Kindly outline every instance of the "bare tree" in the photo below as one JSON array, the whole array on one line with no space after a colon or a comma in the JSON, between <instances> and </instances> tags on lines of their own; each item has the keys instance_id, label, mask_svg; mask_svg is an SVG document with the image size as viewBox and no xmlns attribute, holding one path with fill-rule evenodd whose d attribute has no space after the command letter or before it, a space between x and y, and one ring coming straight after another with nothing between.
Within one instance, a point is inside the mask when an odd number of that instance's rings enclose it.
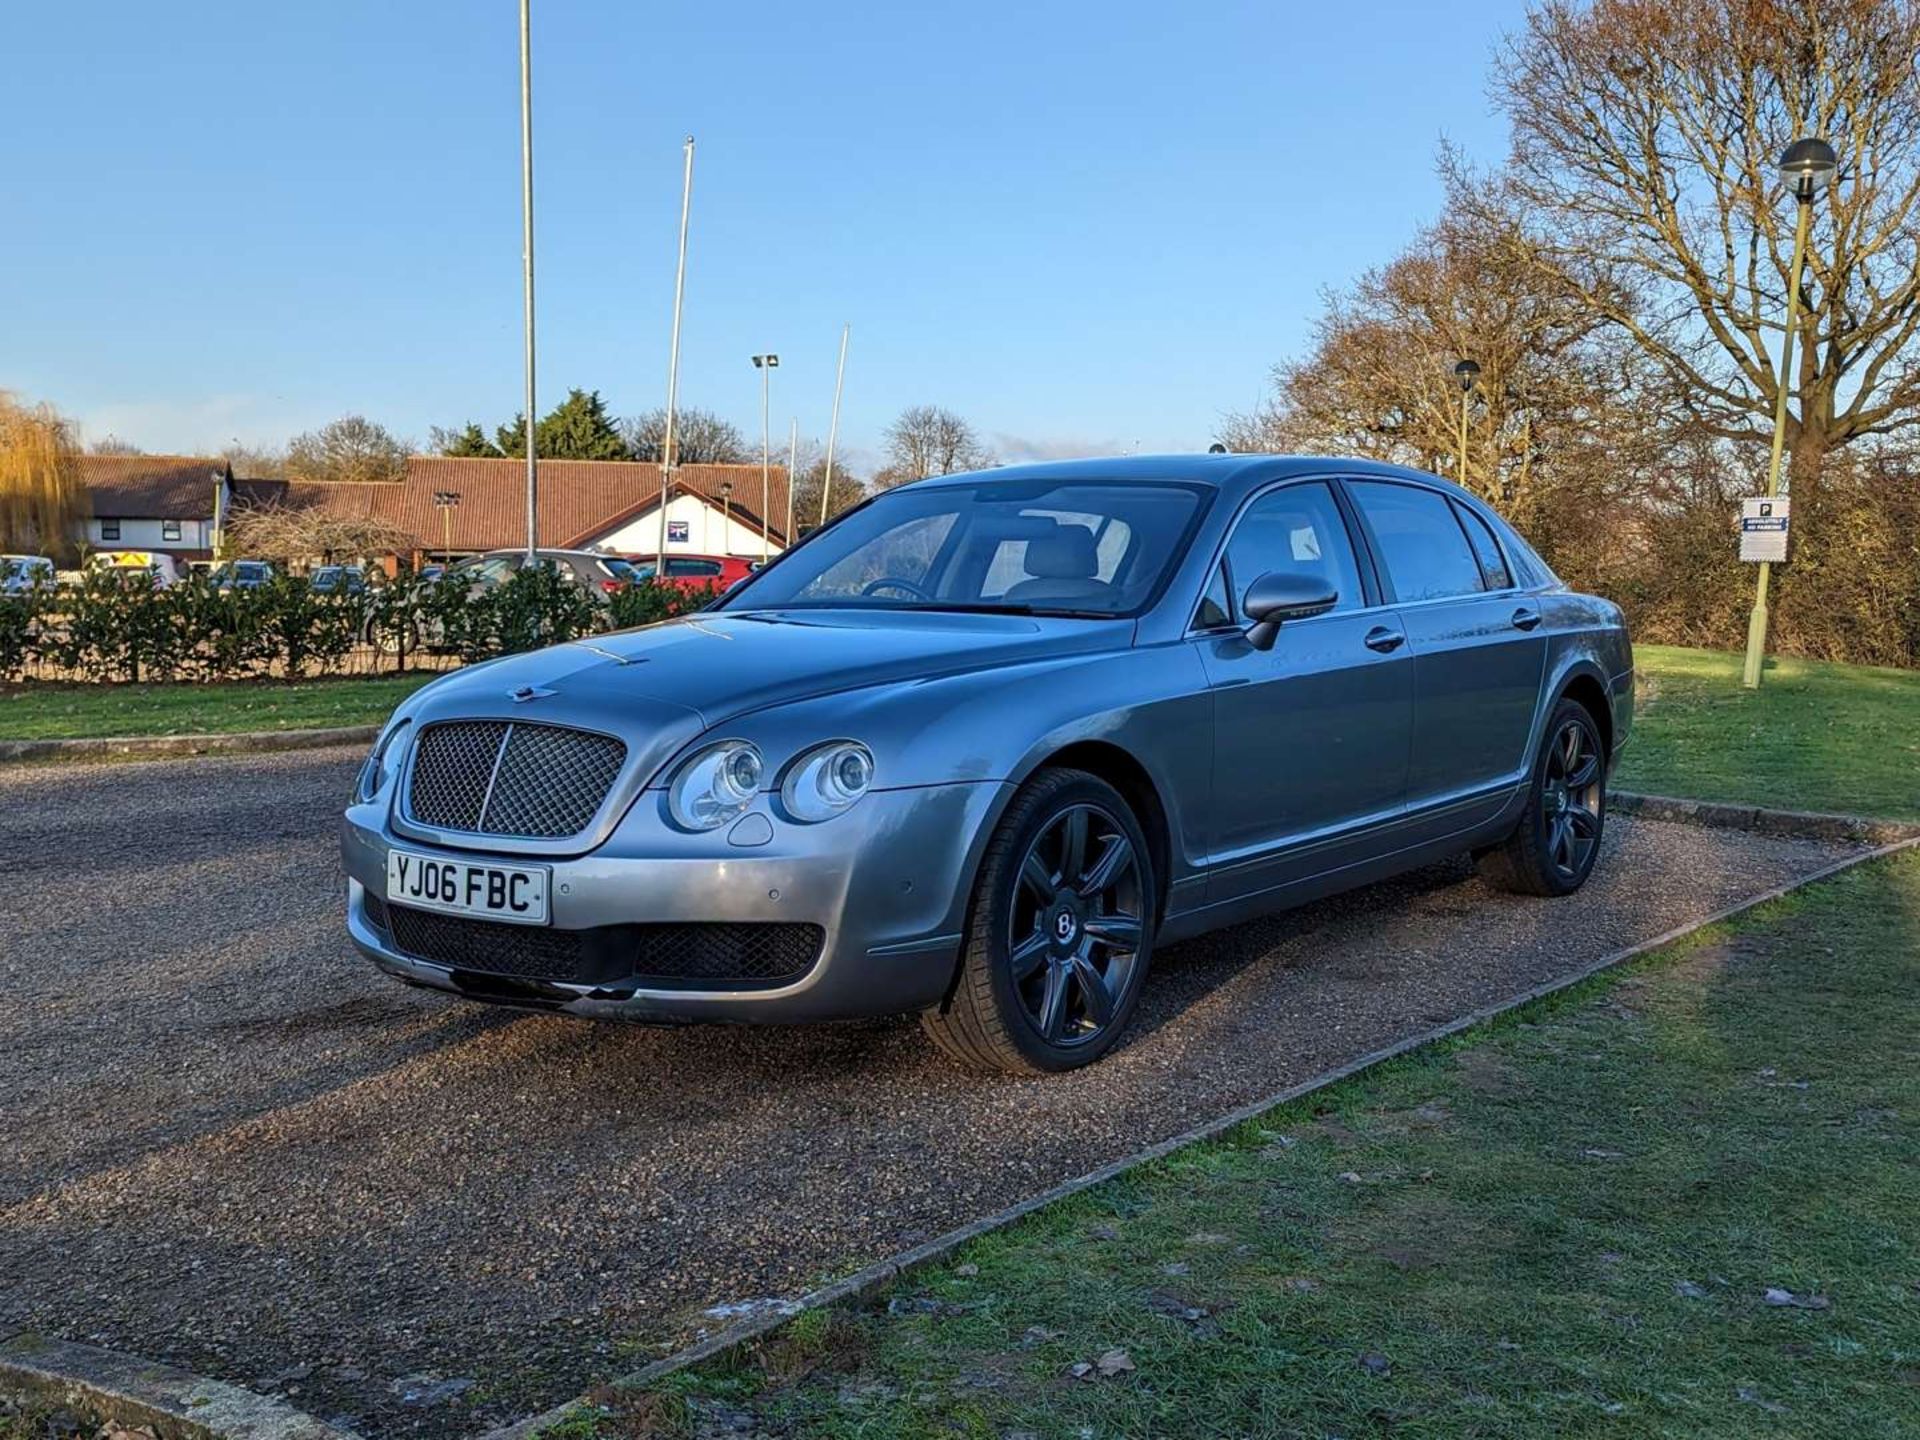
<instances>
[{"instance_id":1,"label":"bare tree","mask_svg":"<svg viewBox=\"0 0 1920 1440\"><path fill-rule=\"evenodd\" d=\"M820 513L822 488L826 481L825 449L818 441L808 440L801 443L796 463L792 523L796 540L802 531L816 527ZM868 486L836 455L827 512L829 519L863 500L868 495Z\"/></svg>"},{"instance_id":2,"label":"bare tree","mask_svg":"<svg viewBox=\"0 0 1920 1440\"><path fill-rule=\"evenodd\" d=\"M105 456L139 456L147 453L143 448L110 434L87 445L87 453Z\"/></svg>"},{"instance_id":3,"label":"bare tree","mask_svg":"<svg viewBox=\"0 0 1920 1440\"><path fill-rule=\"evenodd\" d=\"M939 406L919 405L905 409L884 433L887 461L874 477L875 487L886 488L925 477L988 467L995 459L964 418Z\"/></svg>"},{"instance_id":4,"label":"bare tree","mask_svg":"<svg viewBox=\"0 0 1920 1440\"><path fill-rule=\"evenodd\" d=\"M1483 209L1451 212L1420 232L1400 257L1363 275L1349 291L1330 296L1306 357L1275 367L1273 397L1253 413L1228 417L1224 435L1233 450L1339 452L1406 464L1454 477L1518 520L1526 521L1537 489L1592 429L1614 435L1611 411L1631 397L1631 354L1606 342L1601 317L1559 285L1542 283L1517 249L1525 244L1516 218ZM1463 395L1454 375L1454 364L1469 357L1482 367L1467 404L1466 469L1460 470L1460 426ZM1646 428L1636 413L1634 432Z\"/></svg>"},{"instance_id":5,"label":"bare tree","mask_svg":"<svg viewBox=\"0 0 1920 1440\"><path fill-rule=\"evenodd\" d=\"M377 423L353 414L294 438L289 444L285 467L288 478L305 481L370 483L403 479L410 447Z\"/></svg>"},{"instance_id":6,"label":"bare tree","mask_svg":"<svg viewBox=\"0 0 1920 1440\"><path fill-rule=\"evenodd\" d=\"M757 445L751 453L739 429L713 412L699 409L676 409L674 421L674 444L677 464L742 463L759 456ZM665 442L666 416L663 407L626 421L621 427L631 456L634 460L660 462Z\"/></svg>"},{"instance_id":7,"label":"bare tree","mask_svg":"<svg viewBox=\"0 0 1920 1440\"><path fill-rule=\"evenodd\" d=\"M403 527L382 519L338 516L317 508L263 506L238 508L229 525L229 547L234 553L287 563L318 562L327 563L376 559L390 554L409 555L419 544L417 537Z\"/></svg>"},{"instance_id":8,"label":"bare tree","mask_svg":"<svg viewBox=\"0 0 1920 1440\"><path fill-rule=\"evenodd\" d=\"M234 440L219 451L219 458L223 460L237 479L273 479L286 478L287 456L282 450L270 446L250 445Z\"/></svg>"},{"instance_id":9,"label":"bare tree","mask_svg":"<svg viewBox=\"0 0 1920 1440\"><path fill-rule=\"evenodd\" d=\"M1822 459L1833 446L1920 424L1920 372L1912 345L1920 320L1920 12L1913 0L1831 0L1818 6L1775 0L1546 0L1508 46L1495 74L1494 94L1514 126L1508 183L1529 217L1528 256L1541 272L1625 332L1658 369L1674 401L1710 434L1740 441L1768 436L1781 379L1777 371L1794 216L1776 173L1777 158L1796 135L1825 135L1842 154L1842 172L1819 204L1803 299L1794 391L1803 406L1787 422L1795 497L1813 501Z\"/></svg>"}]
</instances>

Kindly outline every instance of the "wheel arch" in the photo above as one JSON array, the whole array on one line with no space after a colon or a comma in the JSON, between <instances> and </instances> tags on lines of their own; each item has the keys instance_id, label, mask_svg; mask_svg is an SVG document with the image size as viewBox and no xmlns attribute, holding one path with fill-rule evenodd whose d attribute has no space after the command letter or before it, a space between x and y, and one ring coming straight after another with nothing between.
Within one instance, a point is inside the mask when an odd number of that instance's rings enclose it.
<instances>
[{"instance_id":1,"label":"wheel arch","mask_svg":"<svg viewBox=\"0 0 1920 1440\"><path fill-rule=\"evenodd\" d=\"M1170 883L1172 844L1169 813L1152 774L1128 749L1106 740L1079 740L1048 753L1018 778L1021 785L1044 769L1074 768L1094 775L1115 788L1129 804L1148 839L1155 882L1155 925L1164 917Z\"/></svg>"},{"instance_id":2,"label":"wheel arch","mask_svg":"<svg viewBox=\"0 0 1920 1440\"><path fill-rule=\"evenodd\" d=\"M1558 689L1556 699L1571 699L1589 711L1601 735L1603 763L1611 762L1614 742L1614 718L1606 684L1596 672L1580 666L1565 677Z\"/></svg>"}]
</instances>

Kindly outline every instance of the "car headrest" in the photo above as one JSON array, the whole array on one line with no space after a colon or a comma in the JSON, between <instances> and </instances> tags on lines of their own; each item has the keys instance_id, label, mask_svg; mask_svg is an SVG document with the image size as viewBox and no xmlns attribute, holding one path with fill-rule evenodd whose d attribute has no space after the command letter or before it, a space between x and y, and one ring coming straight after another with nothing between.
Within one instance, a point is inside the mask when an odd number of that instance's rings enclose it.
<instances>
[{"instance_id":1,"label":"car headrest","mask_svg":"<svg viewBox=\"0 0 1920 1440\"><path fill-rule=\"evenodd\" d=\"M1080 525L1063 525L1052 534L1030 540L1025 551L1024 568L1029 577L1049 579L1086 579L1094 577L1098 570L1098 559L1093 533Z\"/></svg>"}]
</instances>

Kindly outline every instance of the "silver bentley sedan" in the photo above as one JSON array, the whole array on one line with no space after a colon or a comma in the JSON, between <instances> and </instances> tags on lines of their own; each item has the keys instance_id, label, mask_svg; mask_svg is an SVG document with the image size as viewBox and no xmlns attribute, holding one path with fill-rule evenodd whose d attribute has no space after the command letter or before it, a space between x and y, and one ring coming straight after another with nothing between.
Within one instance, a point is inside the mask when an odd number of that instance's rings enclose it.
<instances>
[{"instance_id":1,"label":"silver bentley sedan","mask_svg":"<svg viewBox=\"0 0 1920 1440\"><path fill-rule=\"evenodd\" d=\"M394 978L487 1001L608 1019L790 1022L915 1012L936 1044L970 1067L1039 1073L1088 1064L1123 1035L1158 946L1467 851L1506 889L1561 898L1581 887L1600 849L1609 769L1632 721L1632 656L1620 609L1569 588L1482 502L1432 475L1362 461L1212 454L1041 464L930 479L880 494L819 530L697 615L469 667L429 684L398 708L365 761L342 832L352 940Z\"/></svg>"}]
</instances>

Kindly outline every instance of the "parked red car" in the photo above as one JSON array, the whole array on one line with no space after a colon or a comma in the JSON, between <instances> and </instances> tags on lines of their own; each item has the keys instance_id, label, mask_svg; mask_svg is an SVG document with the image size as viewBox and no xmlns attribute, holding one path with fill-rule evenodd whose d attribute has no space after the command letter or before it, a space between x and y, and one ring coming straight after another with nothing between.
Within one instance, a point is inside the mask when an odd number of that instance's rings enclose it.
<instances>
[{"instance_id":1,"label":"parked red car","mask_svg":"<svg viewBox=\"0 0 1920 1440\"><path fill-rule=\"evenodd\" d=\"M743 557L706 555L671 554L666 557L663 582L685 589L712 589L724 591L753 572L758 564ZM633 570L633 580L637 583L654 577L658 557L653 555L630 555L624 557Z\"/></svg>"}]
</instances>

